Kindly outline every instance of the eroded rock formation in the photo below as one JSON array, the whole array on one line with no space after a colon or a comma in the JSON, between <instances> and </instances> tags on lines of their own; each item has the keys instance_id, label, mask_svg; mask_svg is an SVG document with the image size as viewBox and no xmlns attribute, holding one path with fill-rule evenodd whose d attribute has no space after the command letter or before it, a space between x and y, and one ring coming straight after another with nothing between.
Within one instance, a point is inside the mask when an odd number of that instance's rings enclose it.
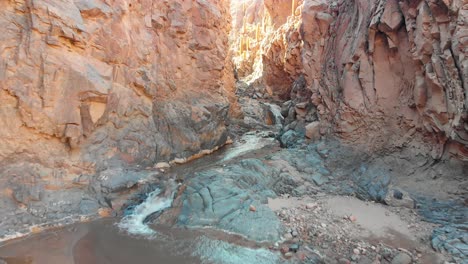
<instances>
[{"instance_id":1,"label":"eroded rock formation","mask_svg":"<svg viewBox=\"0 0 468 264\"><path fill-rule=\"evenodd\" d=\"M0 25L3 29L0 38L0 194L4 196L2 208L16 208L15 201L32 213L33 203L45 202L36 216L52 216L57 211L64 212L73 211L81 199L82 194L62 191L71 188L86 189L93 176L109 168L123 166L153 166L157 161L183 160L191 156L224 145L228 137L225 125L234 84L228 45L228 33L230 29L229 1L60 1L34 0L30 1L1 1L0 6ZM85 202L85 206L95 210L96 204ZM125 172L108 175L117 178Z\"/></svg>"},{"instance_id":2,"label":"eroded rock formation","mask_svg":"<svg viewBox=\"0 0 468 264\"><path fill-rule=\"evenodd\" d=\"M259 0L244 11L246 18L254 17L251 12L264 13L258 20L247 19L247 25L235 34L252 39L252 24L267 21L261 40L245 54L239 54L236 63L237 67L251 65L252 71L239 71L248 76L255 76L255 83L247 77L246 81L265 86L265 97L274 96L291 99L285 105L286 123L292 124L291 128L304 133L305 127L314 121L316 113L320 122L320 133L337 135L347 142L365 145L373 151L410 147L416 153L429 154L435 159L451 155L464 160L468 159L467 82L467 6L461 0L447 1L398 1L394 0L366 1L328 1L322 0L286 1L290 4L279 12L280 6L275 0Z\"/></svg>"}]
</instances>

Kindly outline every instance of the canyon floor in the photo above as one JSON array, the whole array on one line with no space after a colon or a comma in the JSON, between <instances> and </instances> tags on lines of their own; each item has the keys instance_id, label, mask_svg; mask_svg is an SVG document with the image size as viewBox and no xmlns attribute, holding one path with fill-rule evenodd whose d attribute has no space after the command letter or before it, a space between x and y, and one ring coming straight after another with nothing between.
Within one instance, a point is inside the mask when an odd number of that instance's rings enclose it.
<instances>
[{"instance_id":1,"label":"canyon floor","mask_svg":"<svg viewBox=\"0 0 468 264\"><path fill-rule=\"evenodd\" d=\"M467 263L468 243L466 219L467 210L465 197L467 193L466 168L463 164L429 163L422 157L412 157L403 151L372 156L361 150L343 145L333 138L323 138L315 141L301 140L285 133L280 134L282 118L275 115L277 107L267 102L256 101L247 105L246 118L232 122L231 127L234 143L212 154L185 164L140 170L146 180L120 193L109 202L114 209L107 218L50 228L38 233L3 242L0 246L0 263L16 264L35 263L284 263L385 263L398 264L421 263ZM278 122L268 125L263 114L265 108L272 109L271 113Z\"/></svg>"}]
</instances>

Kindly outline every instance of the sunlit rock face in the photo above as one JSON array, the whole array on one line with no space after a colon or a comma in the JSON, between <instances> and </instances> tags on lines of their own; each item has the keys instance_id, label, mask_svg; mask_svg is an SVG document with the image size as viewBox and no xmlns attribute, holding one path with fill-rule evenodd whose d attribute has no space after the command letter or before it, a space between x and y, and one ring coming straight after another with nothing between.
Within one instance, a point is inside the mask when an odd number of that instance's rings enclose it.
<instances>
[{"instance_id":1,"label":"sunlit rock face","mask_svg":"<svg viewBox=\"0 0 468 264\"><path fill-rule=\"evenodd\" d=\"M461 0L408 1L382 0L377 1L345 0L330 1L322 0L286 1L259 0L248 1L245 8L236 9L233 17L240 19L244 13L244 23L237 21L234 25L239 40L249 39L247 46L240 42L234 61L240 75L247 82L264 86L264 97L277 97L292 100L286 104L291 111L285 110L287 120L300 130L318 118L320 122L320 133L337 135L347 142L367 145L371 151L409 147L417 153L430 154L435 160L447 155L468 160L468 147L467 48L467 24L468 10ZM261 24L259 41L254 36L256 24Z\"/></svg>"},{"instance_id":2,"label":"sunlit rock face","mask_svg":"<svg viewBox=\"0 0 468 264\"><path fill-rule=\"evenodd\" d=\"M52 168L67 164L77 171L105 166L105 160L121 160L128 163L151 164L156 161L187 157L200 151L222 145L226 139L224 120L228 111L228 101L233 85L227 39L230 23L227 1L114 1L110 2L96 1L5 1L1 2L0 25L3 29L0 39L1 61L0 68L1 96L0 161L10 166L17 161L26 161Z\"/></svg>"},{"instance_id":3,"label":"sunlit rock face","mask_svg":"<svg viewBox=\"0 0 468 264\"><path fill-rule=\"evenodd\" d=\"M86 185L88 180L79 175L92 175L113 166L138 165L142 167L151 166L160 161L180 160L223 145L227 139L225 123L229 110L229 100L233 100L233 77L228 45L228 33L231 27L228 1L161 1L41 0L25 1L20 0L0 2L0 55L0 193L22 204L46 199L45 192Z\"/></svg>"}]
</instances>

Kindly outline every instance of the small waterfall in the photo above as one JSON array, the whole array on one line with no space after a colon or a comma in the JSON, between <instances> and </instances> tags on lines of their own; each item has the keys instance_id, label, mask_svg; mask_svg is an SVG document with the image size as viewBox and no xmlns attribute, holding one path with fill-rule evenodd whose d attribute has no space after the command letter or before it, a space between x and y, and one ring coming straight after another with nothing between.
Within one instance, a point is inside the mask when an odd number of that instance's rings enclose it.
<instances>
[{"instance_id":1,"label":"small waterfall","mask_svg":"<svg viewBox=\"0 0 468 264\"><path fill-rule=\"evenodd\" d=\"M275 104L265 103L263 104L267 105L270 109L271 113L274 115L275 119L275 125L282 125L284 118L281 113L281 107Z\"/></svg>"},{"instance_id":2,"label":"small waterfall","mask_svg":"<svg viewBox=\"0 0 468 264\"><path fill-rule=\"evenodd\" d=\"M265 138L261 138L259 135L246 133L248 134L243 135L240 140L235 142L231 148L225 153L224 157L221 161L225 162L229 160L247 153L253 150L260 149L275 141L273 139Z\"/></svg>"},{"instance_id":3,"label":"small waterfall","mask_svg":"<svg viewBox=\"0 0 468 264\"><path fill-rule=\"evenodd\" d=\"M150 193L144 202L135 207L132 213L122 218L120 222L116 225L121 229L126 231L131 234L147 236L154 235L155 231L150 228L145 222L145 219L149 216L155 213L171 207L175 192L175 187L172 186L176 183L169 185L165 193L161 194L161 190L157 189Z\"/></svg>"}]
</instances>

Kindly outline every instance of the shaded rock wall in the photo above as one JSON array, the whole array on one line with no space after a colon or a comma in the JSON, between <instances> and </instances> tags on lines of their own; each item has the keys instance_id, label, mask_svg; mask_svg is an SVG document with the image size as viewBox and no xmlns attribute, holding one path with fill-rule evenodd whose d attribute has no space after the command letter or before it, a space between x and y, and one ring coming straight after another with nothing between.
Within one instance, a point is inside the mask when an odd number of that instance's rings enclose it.
<instances>
[{"instance_id":1,"label":"shaded rock wall","mask_svg":"<svg viewBox=\"0 0 468 264\"><path fill-rule=\"evenodd\" d=\"M321 117L334 125L335 131L347 140L361 142L369 141L377 147L387 146L400 147L407 145L411 138L421 138L416 147L423 152L430 152L433 158L440 158L444 153L450 153L464 159L468 158L467 115L468 103L467 99L466 38L466 21L468 10L462 6L462 1L400 1L389 0L370 3L366 1L341 1L328 11L336 17L330 28L330 35L324 60L327 70L322 71L318 87L313 94L320 99Z\"/></svg>"},{"instance_id":2,"label":"shaded rock wall","mask_svg":"<svg viewBox=\"0 0 468 264\"><path fill-rule=\"evenodd\" d=\"M234 101L233 92L234 81L228 47L228 33L230 29L229 1L123 1L19 0L0 2L0 55L0 193L24 205L46 198L49 192L73 187L86 188L88 180L79 175L91 175L110 167L125 165L152 166L157 161L181 160L202 151L224 145L227 139L227 132L224 123L229 110L229 100Z\"/></svg>"},{"instance_id":3,"label":"shaded rock wall","mask_svg":"<svg viewBox=\"0 0 468 264\"><path fill-rule=\"evenodd\" d=\"M254 84L260 83L270 95L287 101L283 107L287 125L292 124L291 128L303 132L308 123L314 122L314 115L318 114L321 134L336 134L346 142L367 146L370 151L375 151L411 147L418 153L429 154L437 160L446 154L462 159L468 159L468 118L466 40L467 7L460 0L406 1L387 0L373 1L334 1L316 0L294 1L297 6L292 9L291 4L281 10L274 0L259 1L263 4L263 10L257 8L255 12L264 13L265 17L256 20L265 21L272 26L266 27L258 48L250 51L244 59L236 62L236 67L243 67L253 57L262 62ZM245 79L250 81L256 73L254 64L253 69ZM247 8L246 17L252 17Z\"/></svg>"}]
</instances>

